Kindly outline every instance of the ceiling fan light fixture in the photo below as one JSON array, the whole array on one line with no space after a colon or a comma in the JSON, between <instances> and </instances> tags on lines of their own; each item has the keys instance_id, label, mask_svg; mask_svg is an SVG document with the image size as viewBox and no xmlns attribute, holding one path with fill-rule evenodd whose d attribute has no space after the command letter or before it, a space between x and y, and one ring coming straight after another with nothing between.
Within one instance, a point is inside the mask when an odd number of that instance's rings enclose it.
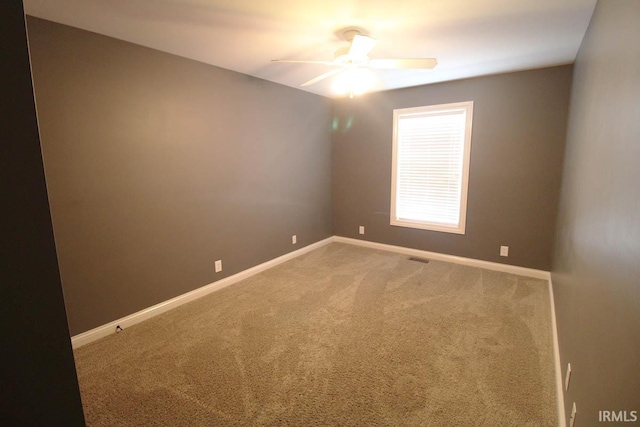
<instances>
[{"instance_id":1,"label":"ceiling fan light fixture","mask_svg":"<svg viewBox=\"0 0 640 427\"><path fill-rule=\"evenodd\" d=\"M363 34L363 30L356 28L343 29L341 34L345 41L349 42L349 46L343 46L335 51L333 61L321 60L273 60L273 62L286 63L305 63L332 66L338 68L321 74L301 84L300 87L307 87L334 76L332 87L333 94L342 95L348 95L352 98L357 95L370 91L376 86L381 86L381 82L370 69L433 69L437 64L436 58L370 58L369 53L378 42L373 37Z\"/></svg>"},{"instance_id":2,"label":"ceiling fan light fixture","mask_svg":"<svg viewBox=\"0 0 640 427\"><path fill-rule=\"evenodd\" d=\"M348 95L351 97L365 93L372 89L377 80L375 74L367 68L358 67L354 67L348 69L334 77L332 84L332 91L337 95L343 96Z\"/></svg>"}]
</instances>

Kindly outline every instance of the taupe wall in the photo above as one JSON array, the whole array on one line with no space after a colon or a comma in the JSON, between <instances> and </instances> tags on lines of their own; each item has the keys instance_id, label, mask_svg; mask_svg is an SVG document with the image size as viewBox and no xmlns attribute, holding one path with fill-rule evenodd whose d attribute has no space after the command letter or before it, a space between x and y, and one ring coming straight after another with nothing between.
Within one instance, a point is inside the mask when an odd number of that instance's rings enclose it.
<instances>
[{"instance_id":1,"label":"taupe wall","mask_svg":"<svg viewBox=\"0 0 640 427\"><path fill-rule=\"evenodd\" d=\"M556 244L552 274L558 324L562 372L564 378L567 361L572 365L571 386L565 397L567 417L574 401L578 411L576 425L597 425L599 410L618 411L637 411L640 417L640 378L638 365L640 361L640 216L640 3L636 0L599 1L576 61L568 133Z\"/></svg>"},{"instance_id":2,"label":"taupe wall","mask_svg":"<svg viewBox=\"0 0 640 427\"><path fill-rule=\"evenodd\" d=\"M372 94L360 98L340 100L334 103L334 123L337 128L333 135L334 154L333 159L334 234L389 244L545 270L550 270L554 227L556 218L572 70L571 65L552 68L484 77ZM466 235L458 235L399 227L389 225L392 141L392 109L454 102L474 100L474 111ZM499 245L509 245L509 258L499 257ZM365 225L366 235L358 235L358 225Z\"/></svg>"},{"instance_id":3,"label":"taupe wall","mask_svg":"<svg viewBox=\"0 0 640 427\"><path fill-rule=\"evenodd\" d=\"M30 17L28 23L37 106L40 120L45 168L71 334L75 335L192 290L332 235L331 181L330 102L325 98L77 29ZM223 273L214 274L214 260L223 259ZM290 243L293 233L299 238L296 247Z\"/></svg>"},{"instance_id":4,"label":"taupe wall","mask_svg":"<svg viewBox=\"0 0 640 427\"><path fill-rule=\"evenodd\" d=\"M0 2L0 112L0 134L2 138L0 154L0 192L2 204L0 227L0 292L2 296L0 344L0 426L84 426L84 421L66 317L44 175L30 70L26 31L22 1Z\"/></svg>"}]
</instances>

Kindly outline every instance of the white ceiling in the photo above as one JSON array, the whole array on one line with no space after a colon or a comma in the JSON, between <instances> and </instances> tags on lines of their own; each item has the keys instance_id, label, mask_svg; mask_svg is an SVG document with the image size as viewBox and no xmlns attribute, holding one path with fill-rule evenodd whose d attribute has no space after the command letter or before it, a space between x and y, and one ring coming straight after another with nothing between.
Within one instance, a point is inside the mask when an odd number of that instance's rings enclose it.
<instances>
[{"instance_id":1,"label":"white ceiling","mask_svg":"<svg viewBox=\"0 0 640 427\"><path fill-rule=\"evenodd\" d=\"M339 36L339 29L354 26L364 29L379 42L370 55L374 58L393 57L437 57L439 65L433 70L380 70L376 72L381 81L380 89L385 90L490 74L573 63L597 0L275 0L23 0L27 14L102 34L293 87L331 69L324 65L271 63L272 59L314 59L331 61L335 50L347 44ZM329 79L301 89L325 96L331 96Z\"/></svg>"}]
</instances>

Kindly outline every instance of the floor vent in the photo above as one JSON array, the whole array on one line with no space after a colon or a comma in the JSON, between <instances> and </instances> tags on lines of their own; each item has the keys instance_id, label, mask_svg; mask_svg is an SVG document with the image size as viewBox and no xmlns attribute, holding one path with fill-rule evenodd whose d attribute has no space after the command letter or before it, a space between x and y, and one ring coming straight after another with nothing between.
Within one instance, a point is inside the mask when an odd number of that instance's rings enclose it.
<instances>
[{"instance_id":1,"label":"floor vent","mask_svg":"<svg viewBox=\"0 0 640 427\"><path fill-rule=\"evenodd\" d=\"M415 257L410 257L409 259L410 261L414 261L424 263L426 264L429 263L429 260L427 259Z\"/></svg>"}]
</instances>

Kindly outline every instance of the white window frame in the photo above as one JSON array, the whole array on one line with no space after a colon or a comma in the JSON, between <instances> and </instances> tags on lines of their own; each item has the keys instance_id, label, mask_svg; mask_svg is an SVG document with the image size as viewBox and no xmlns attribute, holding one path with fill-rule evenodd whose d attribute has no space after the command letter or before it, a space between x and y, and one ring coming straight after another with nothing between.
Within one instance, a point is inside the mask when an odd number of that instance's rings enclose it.
<instances>
[{"instance_id":1,"label":"white window frame","mask_svg":"<svg viewBox=\"0 0 640 427\"><path fill-rule=\"evenodd\" d=\"M473 111L473 101L408 108L393 110L393 144L390 225L460 234L465 234L470 156L471 150L471 138ZM436 115L440 113L450 114L463 109L466 115L462 156L461 186L458 223L455 225L438 222L420 220L416 219L398 218L397 213L398 179L398 152L399 148L398 133L398 119L414 116Z\"/></svg>"}]
</instances>

